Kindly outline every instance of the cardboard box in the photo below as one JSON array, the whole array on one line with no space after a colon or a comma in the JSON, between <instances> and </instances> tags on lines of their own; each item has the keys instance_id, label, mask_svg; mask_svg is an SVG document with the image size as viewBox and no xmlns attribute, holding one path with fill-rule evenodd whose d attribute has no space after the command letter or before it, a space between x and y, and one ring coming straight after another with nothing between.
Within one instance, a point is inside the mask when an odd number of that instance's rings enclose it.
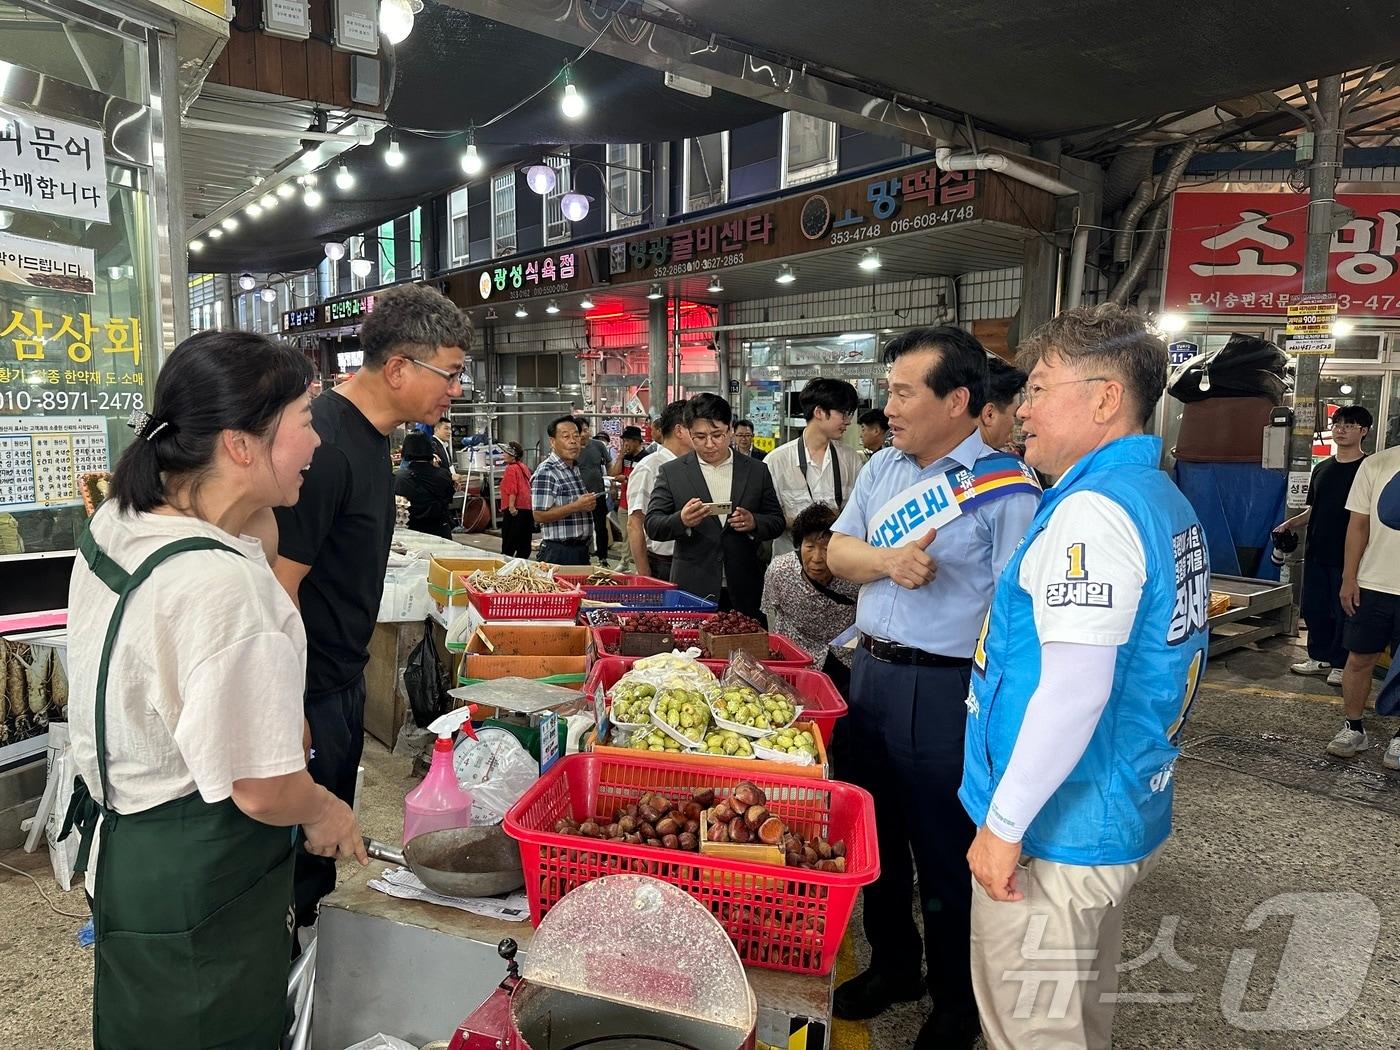
<instances>
[{"instance_id":1,"label":"cardboard box","mask_svg":"<svg viewBox=\"0 0 1400 1050\"><path fill-rule=\"evenodd\" d=\"M465 606L468 602L465 584L456 574L460 573L469 574L478 570L495 571L507 562L502 558L480 557L455 557L436 555L430 561L428 567L428 582L430 595L440 610L444 611L448 608Z\"/></svg>"},{"instance_id":2,"label":"cardboard box","mask_svg":"<svg viewBox=\"0 0 1400 1050\"><path fill-rule=\"evenodd\" d=\"M736 635L714 635L702 626L699 633L701 647L709 651L713 660L728 660L734 651L744 651L758 661L768 661L771 649L768 631Z\"/></svg>"}]
</instances>

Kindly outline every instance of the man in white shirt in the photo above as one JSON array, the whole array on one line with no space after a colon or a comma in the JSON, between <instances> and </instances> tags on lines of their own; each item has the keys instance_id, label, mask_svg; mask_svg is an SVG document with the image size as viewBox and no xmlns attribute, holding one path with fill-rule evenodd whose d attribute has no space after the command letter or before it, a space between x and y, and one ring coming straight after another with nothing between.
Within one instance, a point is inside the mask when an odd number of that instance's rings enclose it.
<instances>
[{"instance_id":1,"label":"man in white shirt","mask_svg":"<svg viewBox=\"0 0 1400 1050\"><path fill-rule=\"evenodd\" d=\"M858 452L841 442L859 405L857 392L850 383L838 379L817 378L807 382L798 397L807 423L799 437L775 448L765 459L781 504L787 528L773 543L774 556L793 550L789 531L799 512L815 503L826 503L839 514L853 491L856 477L863 464Z\"/></svg>"},{"instance_id":2,"label":"man in white shirt","mask_svg":"<svg viewBox=\"0 0 1400 1050\"><path fill-rule=\"evenodd\" d=\"M1359 467L1345 505L1350 514L1345 543L1341 605L1347 620L1343 629L1343 646L1349 652L1342 678L1343 701L1346 723L1327 747L1327 753L1348 759L1369 748L1370 742L1364 728L1363 714L1376 664L1382 651L1400 649L1400 531L1385 524L1380 513L1380 500L1389 483L1400 473L1400 445L1367 457ZM1400 733L1391 740L1382 759L1385 768L1400 769Z\"/></svg>"},{"instance_id":3,"label":"man in white shirt","mask_svg":"<svg viewBox=\"0 0 1400 1050\"><path fill-rule=\"evenodd\" d=\"M656 422L655 432L661 439L655 450L638 462L628 477L627 496L628 513L626 528L628 546L638 574L669 581L675 541L654 541L647 536L645 526L647 510L661 466L692 450L691 442L682 421L686 400L677 400L667 405Z\"/></svg>"}]
</instances>

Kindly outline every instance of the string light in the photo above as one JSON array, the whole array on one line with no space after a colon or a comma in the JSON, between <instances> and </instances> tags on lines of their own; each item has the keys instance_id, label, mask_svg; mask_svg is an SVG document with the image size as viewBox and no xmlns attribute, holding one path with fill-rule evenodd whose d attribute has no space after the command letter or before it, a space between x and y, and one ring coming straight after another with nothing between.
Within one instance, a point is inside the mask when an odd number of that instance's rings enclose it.
<instances>
[{"instance_id":1,"label":"string light","mask_svg":"<svg viewBox=\"0 0 1400 1050\"><path fill-rule=\"evenodd\" d=\"M278 185L276 189L276 194L283 199L289 199L294 196L296 191L294 186L290 182L285 182Z\"/></svg>"},{"instance_id":2,"label":"string light","mask_svg":"<svg viewBox=\"0 0 1400 1050\"><path fill-rule=\"evenodd\" d=\"M194 239L189 242L188 247L190 252L196 254L201 253L204 247L203 242L198 239Z\"/></svg>"},{"instance_id":3,"label":"string light","mask_svg":"<svg viewBox=\"0 0 1400 1050\"><path fill-rule=\"evenodd\" d=\"M339 165L334 179L336 187L343 191L347 191L353 188L355 184L355 177L351 173L345 164Z\"/></svg>"},{"instance_id":4,"label":"string light","mask_svg":"<svg viewBox=\"0 0 1400 1050\"><path fill-rule=\"evenodd\" d=\"M232 232L236 230L239 224L236 219L230 216L223 219L220 225L225 231Z\"/></svg>"},{"instance_id":5,"label":"string light","mask_svg":"<svg viewBox=\"0 0 1400 1050\"><path fill-rule=\"evenodd\" d=\"M388 167L396 169L403 166L405 159L396 137L391 137L389 146L385 153L384 158L385 163Z\"/></svg>"},{"instance_id":6,"label":"string light","mask_svg":"<svg viewBox=\"0 0 1400 1050\"><path fill-rule=\"evenodd\" d=\"M223 235L223 231L218 227L213 227L208 230L206 235L213 240L219 240Z\"/></svg>"},{"instance_id":7,"label":"string light","mask_svg":"<svg viewBox=\"0 0 1400 1050\"><path fill-rule=\"evenodd\" d=\"M470 128L466 135L465 149L460 161L461 168L466 175L471 176L479 174L485 165L480 155L474 140L474 128Z\"/></svg>"},{"instance_id":8,"label":"string light","mask_svg":"<svg viewBox=\"0 0 1400 1050\"><path fill-rule=\"evenodd\" d=\"M259 202L264 210L271 210L277 207L280 202L276 194L270 192L263 195Z\"/></svg>"},{"instance_id":9,"label":"string light","mask_svg":"<svg viewBox=\"0 0 1400 1050\"><path fill-rule=\"evenodd\" d=\"M577 88L573 81L571 66L566 66L564 70L564 90L561 100L561 111L567 119L576 120L584 114L587 108L587 102Z\"/></svg>"},{"instance_id":10,"label":"string light","mask_svg":"<svg viewBox=\"0 0 1400 1050\"><path fill-rule=\"evenodd\" d=\"M309 208L313 209L319 207L323 201L323 197L319 190L312 187L306 190L303 197L303 203Z\"/></svg>"},{"instance_id":11,"label":"string light","mask_svg":"<svg viewBox=\"0 0 1400 1050\"><path fill-rule=\"evenodd\" d=\"M251 218L256 219L262 214L263 208L257 201L252 201L245 207L245 213Z\"/></svg>"}]
</instances>

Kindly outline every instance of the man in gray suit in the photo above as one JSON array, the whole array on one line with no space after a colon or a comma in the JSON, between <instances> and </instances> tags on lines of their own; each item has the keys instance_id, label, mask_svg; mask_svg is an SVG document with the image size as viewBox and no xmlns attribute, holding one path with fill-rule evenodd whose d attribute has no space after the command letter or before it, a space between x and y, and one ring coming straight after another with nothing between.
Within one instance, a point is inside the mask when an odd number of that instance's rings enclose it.
<instances>
[{"instance_id":1,"label":"man in gray suit","mask_svg":"<svg viewBox=\"0 0 1400 1050\"><path fill-rule=\"evenodd\" d=\"M763 575L758 545L779 535L785 527L781 506L766 466L745 455L735 455L730 445L732 410L727 401L716 394L702 393L690 399L684 411L684 424L691 436L694 451L662 466L647 509L646 532L654 541L675 541L671 581L684 590L703 597L717 598L722 608L735 610L759 618Z\"/></svg>"}]
</instances>

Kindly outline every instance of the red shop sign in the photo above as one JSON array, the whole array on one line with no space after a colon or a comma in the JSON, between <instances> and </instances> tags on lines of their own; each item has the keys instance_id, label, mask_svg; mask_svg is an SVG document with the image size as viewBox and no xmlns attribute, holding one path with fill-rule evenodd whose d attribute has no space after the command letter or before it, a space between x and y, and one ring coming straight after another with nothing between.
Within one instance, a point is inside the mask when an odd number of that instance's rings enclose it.
<instances>
[{"instance_id":1,"label":"red shop sign","mask_svg":"<svg viewBox=\"0 0 1400 1050\"><path fill-rule=\"evenodd\" d=\"M1179 192L1174 195L1166 268L1164 309L1213 314L1284 314L1290 298L1302 292L1308 209L1307 195L1289 192ZM1400 316L1400 262L1395 258L1400 237L1400 193L1338 193L1338 202L1353 209L1356 217L1336 232L1331 242L1328 291L1337 294L1340 313L1367 316Z\"/></svg>"}]
</instances>

